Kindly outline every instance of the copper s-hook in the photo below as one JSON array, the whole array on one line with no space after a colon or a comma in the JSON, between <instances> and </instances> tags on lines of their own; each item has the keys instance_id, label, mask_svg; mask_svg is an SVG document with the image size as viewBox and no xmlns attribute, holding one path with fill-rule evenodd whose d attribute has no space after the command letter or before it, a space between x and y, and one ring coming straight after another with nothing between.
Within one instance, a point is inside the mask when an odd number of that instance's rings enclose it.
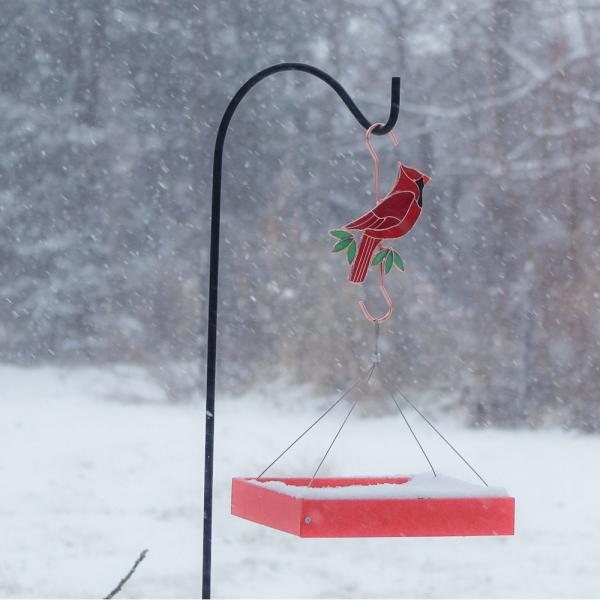
<instances>
[{"instance_id":1,"label":"copper s-hook","mask_svg":"<svg viewBox=\"0 0 600 600\"><path fill-rule=\"evenodd\" d=\"M384 285L384 268L383 263L380 263L379 268L379 288L387 304L387 312L381 317L373 317L366 307L364 300L359 300L358 304L367 320L377 324L385 322L392 316L393 308L393 304L391 298Z\"/></svg>"},{"instance_id":2,"label":"copper s-hook","mask_svg":"<svg viewBox=\"0 0 600 600\"><path fill-rule=\"evenodd\" d=\"M358 302L358 303L366 319L377 324L387 321L392 316L393 306L392 300L384 285L384 266L382 261L379 266L379 288L387 304L387 312L381 317L377 318L372 316L368 310L363 299ZM380 187L380 161L369 139L372 131L382 123L375 123L367 129L365 136L365 142L374 164L375 194L375 199L376 205L381 202ZM392 130L389 134L394 145L398 145L398 140Z\"/></svg>"},{"instance_id":3,"label":"copper s-hook","mask_svg":"<svg viewBox=\"0 0 600 600\"><path fill-rule=\"evenodd\" d=\"M365 136L365 142L369 152L373 160L374 166L375 194L375 201L377 205L381 201L380 192L380 162L378 156L373 147L369 139L373 129L384 124L379 123L375 123L367 129ZM389 134L394 145L398 145L398 141L396 136L392 130Z\"/></svg>"}]
</instances>

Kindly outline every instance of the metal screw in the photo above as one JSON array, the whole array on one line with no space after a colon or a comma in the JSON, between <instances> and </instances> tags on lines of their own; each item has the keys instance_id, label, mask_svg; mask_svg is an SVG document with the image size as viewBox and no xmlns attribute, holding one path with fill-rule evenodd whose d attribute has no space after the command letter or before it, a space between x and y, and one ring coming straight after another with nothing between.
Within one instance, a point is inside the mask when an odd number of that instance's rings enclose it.
<instances>
[{"instance_id":1,"label":"metal screw","mask_svg":"<svg viewBox=\"0 0 600 600\"><path fill-rule=\"evenodd\" d=\"M312 520L310 516L306 516L304 520L305 524L310 524Z\"/></svg>"}]
</instances>

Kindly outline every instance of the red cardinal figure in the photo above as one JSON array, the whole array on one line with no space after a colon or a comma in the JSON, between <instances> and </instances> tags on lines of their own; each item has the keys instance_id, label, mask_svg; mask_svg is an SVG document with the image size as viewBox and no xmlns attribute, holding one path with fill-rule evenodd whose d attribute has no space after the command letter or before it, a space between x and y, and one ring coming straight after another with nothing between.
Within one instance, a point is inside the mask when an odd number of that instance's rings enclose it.
<instances>
[{"instance_id":1,"label":"red cardinal figure","mask_svg":"<svg viewBox=\"0 0 600 600\"><path fill-rule=\"evenodd\" d=\"M379 202L376 207L357 219L344 226L346 230L358 230L363 232L355 259L352 264L349 281L353 283L364 283L373 255L379 244L384 239L397 239L410 231L420 216L422 208L422 191L424 187L430 180L428 176L415 169L399 163L399 173L396 183L386 197Z\"/></svg>"}]
</instances>

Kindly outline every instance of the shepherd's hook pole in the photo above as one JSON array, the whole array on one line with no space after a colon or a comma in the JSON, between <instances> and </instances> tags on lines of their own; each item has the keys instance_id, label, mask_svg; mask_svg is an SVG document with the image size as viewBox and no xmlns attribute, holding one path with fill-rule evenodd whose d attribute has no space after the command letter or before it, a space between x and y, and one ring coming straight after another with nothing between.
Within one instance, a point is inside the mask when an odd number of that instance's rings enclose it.
<instances>
[{"instance_id":1,"label":"shepherd's hook pole","mask_svg":"<svg viewBox=\"0 0 600 600\"><path fill-rule=\"evenodd\" d=\"M243 98L254 85L272 74L282 71L302 71L317 77L329 85L338 95L363 128L368 129L371 124L338 81L323 71L309 64L288 62L271 66L255 74L239 89L228 105L222 118L218 129L214 152L212 192L208 325L207 350L206 409L205 450L203 554L202 598L210 598L211 588L212 501L213 493L213 467L215 400L217 322L218 310L218 281L221 195L222 165L224 143L228 127L235 110ZM373 134L383 135L391 131L395 125L399 114L400 77L392 77L390 113L386 124L373 129Z\"/></svg>"}]
</instances>

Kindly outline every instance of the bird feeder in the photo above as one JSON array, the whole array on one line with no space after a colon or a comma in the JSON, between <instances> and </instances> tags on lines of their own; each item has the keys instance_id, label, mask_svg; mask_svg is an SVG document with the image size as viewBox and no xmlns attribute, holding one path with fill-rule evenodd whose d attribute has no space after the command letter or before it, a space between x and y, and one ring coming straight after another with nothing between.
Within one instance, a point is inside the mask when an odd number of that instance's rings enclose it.
<instances>
[{"instance_id":1,"label":"bird feeder","mask_svg":"<svg viewBox=\"0 0 600 600\"><path fill-rule=\"evenodd\" d=\"M432 470L432 475L390 477L317 478L318 472L359 400L355 400L311 478L264 478L264 473L361 382L368 384L381 359L378 348L379 325L392 316L392 300L384 285L384 278L395 264L403 272L404 262L396 251L381 244L406 235L418 220L423 204L423 190L430 178L418 170L400 163L395 184L385 198L379 199L379 160L369 140L369 134L381 124L375 124L367 129L365 141L374 162L376 207L339 229L334 229L329 232L335 239L334 253L346 250L350 268L349 282L362 284L371 266L379 270L379 287L389 308L382 317L373 318L362 300L359 305L366 318L375 324L376 336L371 369L342 395L337 402L306 430L256 478L233 478L231 514L301 537L329 538L360 537L474 536L514 535L514 500L504 489L490 487L470 464L421 412L409 400L402 396L483 482L483 487L438 475L391 389L389 393ZM354 237L357 230L361 239L357 242Z\"/></svg>"},{"instance_id":2,"label":"bird feeder","mask_svg":"<svg viewBox=\"0 0 600 600\"><path fill-rule=\"evenodd\" d=\"M514 500L502 489L471 485L448 478L427 476L412 477L377 477L323 478L315 479L309 488L310 478L233 478L232 483L231 513L241 518L304 538L410 537L453 536L493 536L514 534Z\"/></svg>"}]
</instances>

